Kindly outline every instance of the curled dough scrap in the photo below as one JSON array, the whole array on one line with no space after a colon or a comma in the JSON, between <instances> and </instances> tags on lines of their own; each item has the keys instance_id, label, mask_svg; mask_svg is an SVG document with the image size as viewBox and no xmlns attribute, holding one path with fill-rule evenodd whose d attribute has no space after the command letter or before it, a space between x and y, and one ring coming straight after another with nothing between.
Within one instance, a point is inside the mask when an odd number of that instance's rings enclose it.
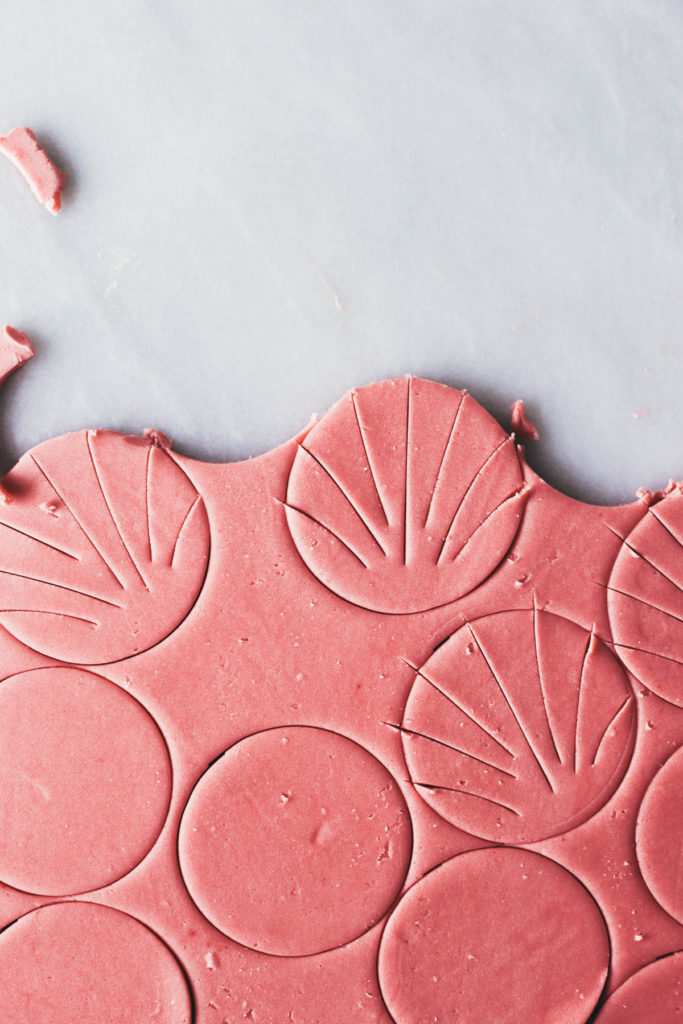
<instances>
[{"instance_id":1,"label":"curled dough scrap","mask_svg":"<svg viewBox=\"0 0 683 1024\"><path fill-rule=\"evenodd\" d=\"M36 354L27 335L13 327L6 325L0 329L0 385L4 382L16 369Z\"/></svg>"}]
</instances>

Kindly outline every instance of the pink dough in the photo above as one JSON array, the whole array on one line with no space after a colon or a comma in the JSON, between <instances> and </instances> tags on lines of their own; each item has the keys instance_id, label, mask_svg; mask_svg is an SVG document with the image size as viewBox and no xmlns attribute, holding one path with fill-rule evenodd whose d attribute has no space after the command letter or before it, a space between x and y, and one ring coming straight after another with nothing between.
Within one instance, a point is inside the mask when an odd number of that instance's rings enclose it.
<instances>
[{"instance_id":1,"label":"pink dough","mask_svg":"<svg viewBox=\"0 0 683 1024\"><path fill-rule=\"evenodd\" d=\"M614 792L632 755L635 736L635 700L620 664L594 634L550 612L535 609L498 612L462 626L419 670L406 707L401 729L410 777L424 799L445 818L474 835L496 842L527 843L569 830L593 814Z\"/></svg>"},{"instance_id":2,"label":"pink dough","mask_svg":"<svg viewBox=\"0 0 683 1024\"><path fill-rule=\"evenodd\" d=\"M650 784L640 808L636 833L636 847L639 865L648 888L659 904L679 923L683 924L683 815L681 811L683 804L683 748L678 748L657 773Z\"/></svg>"},{"instance_id":3,"label":"pink dough","mask_svg":"<svg viewBox=\"0 0 683 1024\"><path fill-rule=\"evenodd\" d=\"M398 786L379 762L352 741L327 730L297 727L266 730L238 742L201 778L190 799L181 826L179 850L185 881L200 909L225 934L251 948L282 956L308 955L348 943L379 922L398 895L408 870L412 840L408 811ZM278 872L273 872L273 849L277 849L284 834L289 842L278 853Z\"/></svg>"},{"instance_id":4,"label":"pink dough","mask_svg":"<svg viewBox=\"0 0 683 1024\"><path fill-rule=\"evenodd\" d=\"M28 892L59 896L95 889L129 873L142 860L159 836L170 804L171 768L165 743L156 725L136 700L114 684L82 669L52 667L32 670L6 678L0 687L0 718L5 736L0 753L0 819L5 824L0 834L0 878L17 888Z\"/></svg>"},{"instance_id":5,"label":"pink dough","mask_svg":"<svg viewBox=\"0 0 683 1024\"><path fill-rule=\"evenodd\" d=\"M406 378L369 386L346 396L300 442L288 481L286 505L288 523L301 557L321 582L350 602L369 609L396 614L423 611L451 603L472 589L496 568L516 533L527 494L515 441L468 395L428 381Z\"/></svg>"},{"instance_id":6,"label":"pink dough","mask_svg":"<svg viewBox=\"0 0 683 1024\"><path fill-rule=\"evenodd\" d=\"M0 385L20 366L29 359L33 357L35 353L27 335L8 325L4 325L0 330ZM0 482L0 503L8 505L12 498Z\"/></svg>"},{"instance_id":7,"label":"pink dough","mask_svg":"<svg viewBox=\"0 0 683 1024\"><path fill-rule=\"evenodd\" d=\"M683 1002L683 951L648 965L633 976L609 998L596 1019L596 1024L674 1024L681 1014L681 1006Z\"/></svg>"},{"instance_id":8,"label":"pink dough","mask_svg":"<svg viewBox=\"0 0 683 1024\"><path fill-rule=\"evenodd\" d=\"M16 369L29 359L33 357L35 353L27 335L13 327L6 325L0 329L0 385Z\"/></svg>"},{"instance_id":9,"label":"pink dough","mask_svg":"<svg viewBox=\"0 0 683 1024\"><path fill-rule=\"evenodd\" d=\"M158 430L137 439L105 430L83 431L37 445L3 480L10 502L0 506L0 720L0 1019L30 1024L147 1020L156 1024L433 1024L434 1020L473 1024L635 1024L668 1021L680 1003L683 908L680 883L683 716L682 666L683 502L679 487L618 507L586 505L558 493L527 467L522 449L468 393L411 377L357 388L292 440L260 458L222 466L181 457ZM24 336L6 331L0 349L0 377L32 353Z\"/></svg>"},{"instance_id":10,"label":"pink dough","mask_svg":"<svg viewBox=\"0 0 683 1024\"><path fill-rule=\"evenodd\" d=\"M675 486L663 493L661 500L646 504L646 513L631 534L625 538L609 581L608 603L616 648L627 667L652 690L666 700L683 707L683 564L683 495L679 487Z\"/></svg>"},{"instance_id":11,"label":"pink dough","mask_svg":"<svg viewBox=\"0 0 683 1024\"><path fill-rule=\"evenodd\" d=\"M4 153L21 172L36 197L52 214L56 215L61 210L61 194L67 175L59 170L47 154L39 145L33 132L28 127L16 127L0 138L0 152Z\"/></svg>"},{"instance_id":12,"label":"pink dough","mask_svg":"<svg viewBox=\"0 0 683 1024\"><path fill-rule=\"evenodd\" d=\"M602 991L607 975L609 948L607 930L597 905L578 881L558 865L532 852L498 848L465 853L447 862L415 884L404 897L383 934L379 958L380 984L391 1015L400 1024L430 1024L434 1021L496 1020L508 1024L559 1022L563 1024L583 1024Z\"/></svg>"},{"instance_id":13,"label":"pink dough","mask_svg":"<svg viewBox=\"0 0 683 1024\"><path fill-rule=\"evenodd\" d=\"M520 399L514 402L511 406L511 427L514 434L523 442L539 440L540 435L535 424L527 418L525 411L524 401Z\"/></svg>"},{"instance_id":14,"label":"pink dough","mask_svg":"<svg viewBox=\"0 0 683 1024\"><path fill-rule=\"evenodd\" d=\"M106 907L85 902L46 906L26 915L0 935L0 957L5 963L12 962L12 971L5 973L0 991L0 1018L4 1021L20 1021L32 1024L54 1024L58 1021L100 1024L104 1021L128 1021L138 1024L192 1024L191 997L181 967L169 949L145 926L127 915ZM33 993L28 1001L24 998L27 991Z\"/></svg>"},{"instance_id":15,"label":"pink dough","mask_svg":"<svg viewBox=\"0 0 683 1024\"><path fill-rule=\"evenodd\" d=\"M2 520L5 536L12 541L0 553L4 584L0 622L32 649L69 663L98 664L126 658L162 641L190 610L204 581L209 553L209 528L204 503L184 471L152 437L127 438L109 431L88 430L37 446L5 482L9 495L23 497L9 505Z\"/></svg>"}]
</instances>

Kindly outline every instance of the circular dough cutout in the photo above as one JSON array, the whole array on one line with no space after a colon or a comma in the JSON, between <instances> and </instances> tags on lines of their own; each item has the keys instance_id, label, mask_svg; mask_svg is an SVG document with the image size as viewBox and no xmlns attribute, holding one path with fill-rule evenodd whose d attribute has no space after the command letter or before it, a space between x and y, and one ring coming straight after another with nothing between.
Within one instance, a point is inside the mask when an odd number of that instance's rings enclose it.
<instances>
[{"instance_id":1,"label":"circular dough cutout","mask_svg":"<svg viewBox=\"0 0 683 1024\"><path fill-rule=\"evenodd\" d=\"M673 1024L680 1018L683 1004L683 952L679 951L656 961L640 969L610 995L600 1010L594 1024Z\"/></svg>"},{"instance_id":2,"label":"circular dough cutout","mask_svg":"<svg viewBox=\"0 0 683 1024\"><path fill-rule=\"evenodd\" d=\"M683 706L683 494L676 490L647 509L646 513L623 543L613 566L607 593L609 616L616 652L636 678L660 697L678 706Z\"/></svg>"},{"instance_id":3,"label":"circular dough cutout","mask_svg":"<svg viewBox=\"0 0 683 1024\"><path fill-rule=\"evenodd\" d=\"M85 902L48 905L31 912L13 923L0 934L0 1017L1 1021L31 1024L100 1024L107 1022L130 1022L134 1024L192 1024L192 1001L182 968L171 951L151 930L134 918L117 910Z\"/></svg>"},{"instance_id":4,"label":"circular dough cutout","mask_svg":"<svg viewBox=\"0 0 683 1024\"><path fill-rule=\"evenodd\" d=\"M437 1021L465 1024L526 1024L556 1021L565 1024L586 1024L599 998L608 972L609 944L605 923L594 900L580 882L562 867L537 853L500 847L461 854L427 874L406 893L389 920L381 941L378 971L382 995L396 1024L420 1024Z\"/></svg>"},{"instance_id":5,"label":"circular dough cutout","mask_svg":"<svg viewBox=\"0 0 683 1024\"><path fill-rule=\"evenodd\" d=\"M54 896L72 895L105 886L127 874L144 858L161 832L170 802L172 775L168 749L156 724L139 702L112 682L82 669L51 666L19 674L0 682L0 721L3 727L0 754L0 881L23 891Z\"/></svg>"},{"instance_id":6,"label":"circular dough cutout","mask_svg":"<svg viewBox=\"0 0 683 1024\"><path fill-rule=\"evenodd\" d=\"M632 755L636 730L635 700L620 662L597 637L566 618L534 608L495 613L465 624L434 652L417 674L406 705L402 725L402 739L409 773L419 795L449 822L473 835L505 844L529 843L567 831L589 818L609 799L626 771Z\"/></svg>"},{"instance_id":7,"label":"circular dough cutout","mask_svg":"<svg viewBox=\"0 0 683 1024\"><path fill-rule=\"evenodd\" d=\"M297 726L271 729L242 739L210 766L193 791L181 822L179 846L181 869L190 894L207 919L230 938L249 948L280 956L303 956L341 946L365 933L390 909L406 877L412 846L412 833L407 806L394 779L376 758L350 739L323 728Z\"/></svg>"},{"instance_id":8,"label":"circular dough cutout","mask_svg":"<svg viewBox=\"0 0 683 1024\"><path fill-rule=\"evenodd\" d=\"M517 533L527 495L515 441L468 393L418 378L407 377L375 383L347 393L308 433L298 447L288 482L286 506L287 521L297 551L312 574L333 593L362 608L392 614L414 613L451 603L477 586L499 565Z\"/></svg>"},{"instance_id":9,"label":"circular dough cutout","mask_svg":"<svg viewBox=\"0 0 683 1024\"><path fill-rule=\"evenodd\" d=\"M165 449L148 437L136 438L104 430L88 430L49 440L27 453L4 481L14 498L10 504L0 505L0 567L3 576L0 622L11 634L33 650L65 663L94 665L110 663L139 654L168 638L191 611L204 584L210 548L210 532L205 504L184 471Z\"/></svg>"},{"instance_id":10,"label":"circular dough cutout","mask_svg":"<svg viewBox=\"0 0 683 1024\"><path fill-rule=\"evenodd\" d=\"M683 889L681 867L681 859L683 851L683 817L681 810L683 787L683 746L666 761L657 773L647 789L640 808L636 830L636 852L642 875L650 891L659 904L680 923L683 924Z\"/></svg>"}]
</instances>

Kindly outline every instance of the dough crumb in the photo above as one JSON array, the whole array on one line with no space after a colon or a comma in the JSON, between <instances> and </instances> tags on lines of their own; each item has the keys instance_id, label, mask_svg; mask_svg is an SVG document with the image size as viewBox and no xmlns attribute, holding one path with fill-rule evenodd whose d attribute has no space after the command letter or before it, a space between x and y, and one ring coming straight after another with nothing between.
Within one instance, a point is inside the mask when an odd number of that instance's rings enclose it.
<instances>
[{"instance_id":1,"label":"dough crumb","mask_svg":"<svg viewBox=\"0 0 683 1024\"><path fill-rule=\"evenodd\" d=\"M636 497L640 499L647 507L657 503L677 489L680 491L683 485L681 482L677 482L672 479L670 479L666 487L658 490L652 490L648 488L640 487L636 492Z\"/></svg>"},{"instance_id":2,"label":"dough crumb","mask_svg":"<svg viewBox=\"0 0 683 1024\"><path fill-rule=\"evenodd\" d=\"M5 324L0 330L0 369L1 379L5 379L12 371L35 355L34 349L27 335L13 327Z\"/></svg>"},{"instance_id":3,"label":"dough crumb","mask_svg":"<svg viewBox=\"0 0 683 1024\"><path fill-rule=\"evenodd\" d=\"M535 424L526 417L524 405L524 401L520 399L511 404L511 428L513 433L522 441L534 441L539 440L539 433Z\"/></svg>"},{"instance_id":4,"label":"dough crumb","mask_svg":"<svg viewBox=\"0 0 683 1024\"><path fill-rule=\"evenodd\" d=\"M153 447L160 448L165 451L170 451L172 447L172 440L167 435L160 431L153 428L148 428L143 431L143 437L148 439Z\"/></svg>"},{"instance_id":5,"label":"dough crumb","mask_svg":"<svg viewBox=\"0 0 683 1024\"><path fill-rule=\"evenodd\" d=\"M220 966L220 961L218 955L212 950L208 950L205 954L204 958L206 966L208 970L212 971L216 969Z\"/></svg>"},{"instance_id":6,"label":"dough crumb","mask_svg":"<svg viewBox=\"0 0 683 1024\"><path fill-rule=\"evenodd\" d=\"M66 176L53 162L48 155L39 145L33 132L28 127L16 127L0 139L0 149L19 170L27 181L37 199L55 216L61 208L61 196Z\"/></svg>"}]
</instances>

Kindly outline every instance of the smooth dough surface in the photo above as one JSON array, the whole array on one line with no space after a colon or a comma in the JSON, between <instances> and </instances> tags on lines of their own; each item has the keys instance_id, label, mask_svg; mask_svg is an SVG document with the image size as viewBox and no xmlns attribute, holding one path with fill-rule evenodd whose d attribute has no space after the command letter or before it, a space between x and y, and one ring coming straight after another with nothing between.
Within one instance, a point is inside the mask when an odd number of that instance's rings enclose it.
<instances>
[{"instance_id":1,"label":"smooth dough surface","mask_svg":"<svg viewBox=\"0 0 683 1024\"><path fill-rule=\"evenodd\" d=\"M683 952L677 952L643 968L612 994L596 1017L596 1024L670 1024L675 1024L682 1012L683 998Z\"/></svg>"},{"instance_id":2,"label":"smooth dough surface","mask_svg":"<svg viewBox=\"0 0 683 1024\"><path fill-rule=\"evenodd\" d=\"M651 893L661 906L679 922L683 923L683 748L678 748L657 773L648 788L640 808L636 832L636 848L640 869Z\"/></svg>"},{"instance_id":3,"label":"smooth dough surface","mask_svg":"<svg viewBox=\"0 0 683 1024\"><path fill-rule=\"evenodd\" d=\"M354 742L327 730L297 727L273 729L245 738L224 754L201 779L190 800L181 826L179 855L187 887L208 919L233 939L262 952L285 956L298 956L321 952L358 938L382 917L398 895L408 868L412 840L408 810L397 784L382 765Z\"/></svg>"},{"instance_id":4,"label":"smooth dough surface","mask_svg":"<svg viewBox=\"0 0 683 1024\"><path fill-rule=\"evenodd\" d=\"M83 669L50 667L17 674L0 683L0 719L4 736L0 748L0 880L26 892L57 896L71 895L105 886L131 871L149 851L161 832L170 802L172 779L170 761L164 739L149 714L135 699L114 684Z\"/></svg>"},{"instance_id":5,"label":"smooth dough surface","mask_svg":"<svg viewBox=\"0 0 683 1024\"><path fill-rule=\"evenodd\" d=\"M379 960L380 986L390 1011L397 1024L428 1024L433 1021L457 1021L461 1024L525 1024L558 1020L566 1024L585 1024L597 1001L608 975L609 945L606 927L596 903L578 881L558 865L532 852L496 848L465 853L444 864L417 883L402 899L382 938Z\"/></svg>"},{"instance_id":6,"label":"smooth dough surface","mask_svg":"<svg viewBox=\"0 0 683 1024\"><path fill-rule=\"evenodd\" d=\"M89 903L63 903L45 906L23 917L0 935L0 1018L8 1023L53 1024L59 1021L87 1024L126 1022L141 1024L192 1024L191 997L181 967L167 946L142 923L119 911Z\"/></svg>"}]
</instances>

